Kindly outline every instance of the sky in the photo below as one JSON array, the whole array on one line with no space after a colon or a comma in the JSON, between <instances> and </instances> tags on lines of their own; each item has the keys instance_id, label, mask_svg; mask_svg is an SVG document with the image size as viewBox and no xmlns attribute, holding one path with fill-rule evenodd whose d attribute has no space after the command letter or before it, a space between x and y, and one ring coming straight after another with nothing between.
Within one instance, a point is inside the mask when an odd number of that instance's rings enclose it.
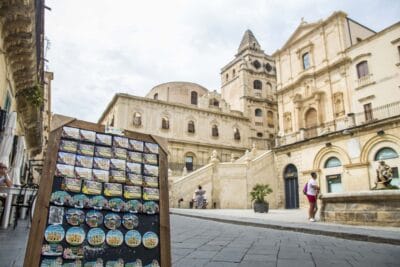
<instances>
[{"instance_id":1,"label":"sky","mask_svg":"<svg viewBox=\"0 0 400 267\"><path fill-rule=\"evenodd\" d=\"M211 90L220 91L220 69L234 58L245 29L251 29L266 54L272 54L285 43L303 19L308 22L314 22L326 18L335 11L341 10L347 13L349 17L374 30L379 31L399 21L400 15L400 0L287 0L283 1L279 0L146 0L46 0L46 5L52 9L46 12L46 23L45 34L48 41L45 56L48 61L46 70L54 73L54 79L52 83L52 112L69 116L88 121L96 122L116 93L126 93L144 97L149 90L159 84L171 81L187 81L197 83Z\"/></svg>"}]
</instances>

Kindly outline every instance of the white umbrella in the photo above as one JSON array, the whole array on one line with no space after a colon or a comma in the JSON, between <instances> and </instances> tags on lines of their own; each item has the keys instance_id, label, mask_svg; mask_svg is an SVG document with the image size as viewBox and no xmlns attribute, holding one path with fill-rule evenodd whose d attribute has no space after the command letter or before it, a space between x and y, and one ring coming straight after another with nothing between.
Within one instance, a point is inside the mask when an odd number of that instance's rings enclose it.
<instances>
[{"instance_id":1,"label":"white umbrella","mask_svg":"<svg viewBox=\"0 0 400 267\"><path fill-rule=\"evenodd\" d=\"M16 125L16 120L17 116L16 112L11 112L8 116L6 124L5 129L1 137L0 150L0 162L4 164L9 167L10 165L9 159L13 144L13 138Z\"/></svg>"},{"instance_id":2,"label":"white umbrella","mask_svg":"<svg viewBox=\"0 0 400 267\"><path fill-rule=\"evenodd\" d=\"M20 177L21 169L23 161L25 148L25 142L23 137L19 135L18 139L16 151L16 154L13 162L12 165L11 177L13 184L18 186L21 185Z\"/></svg>"}]
</instances>

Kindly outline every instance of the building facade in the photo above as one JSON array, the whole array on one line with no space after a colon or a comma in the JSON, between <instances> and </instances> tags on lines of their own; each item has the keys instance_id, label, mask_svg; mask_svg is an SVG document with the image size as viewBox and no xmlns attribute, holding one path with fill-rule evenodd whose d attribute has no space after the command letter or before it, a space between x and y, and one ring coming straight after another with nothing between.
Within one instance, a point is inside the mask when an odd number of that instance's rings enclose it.
<instances>
[{"instance_id":1,"label":"building facade","mask_svg":"<svg viewBox=\"0 0 400 267\"><path fill-rule=\"evenodd\" d=\"M125 94L116 94L98 122L109 126L165 137L168 141L169 167L172 176L179 176L197 169L209 163L213 150L217 152L218 161L229 162L240 157L247 149L251 149L253 144L262 149L270 149L272 145L277 126L277 110L274 92L276 83L274 74L275 68L273 60L263 52L251 31L246 31L234 60L222 69L222 94L207 89L200 85L188 82L169 82L154 87L145 97L141 97Z\"/></svg>"}]
</instances>

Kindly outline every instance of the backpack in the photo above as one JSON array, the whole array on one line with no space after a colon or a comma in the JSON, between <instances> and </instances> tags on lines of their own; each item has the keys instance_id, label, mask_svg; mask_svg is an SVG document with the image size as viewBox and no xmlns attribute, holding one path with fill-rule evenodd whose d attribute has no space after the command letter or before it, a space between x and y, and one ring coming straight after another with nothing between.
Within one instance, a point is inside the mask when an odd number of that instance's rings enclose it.
<instances>
[{"instance_id":1,"label":"backpack","mask_svg":"<svg viewBox=\"0 0 400 267\"><path fill-rule=\"evenodd\" d=\"M303 188L303 194L306 195L307 195L308 183L309 182L305 183L304 187Z\"/></svg>"}]
</instances>

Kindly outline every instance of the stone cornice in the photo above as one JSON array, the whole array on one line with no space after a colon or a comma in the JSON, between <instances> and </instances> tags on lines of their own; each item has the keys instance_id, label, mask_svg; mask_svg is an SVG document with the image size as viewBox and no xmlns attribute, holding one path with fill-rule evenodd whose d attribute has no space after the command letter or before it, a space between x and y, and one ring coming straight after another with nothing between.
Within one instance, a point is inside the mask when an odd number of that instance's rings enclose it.
<instances>
[{"instance_id":1,"label":"stone cornice","mask_svg":"<svg viewBox=\"0 0 400 267\"><path fill-rule=\"evenodd\" d=\"M249 121L249 118L242 116L231 114L210 109L199 108L191 105L187 105L176 103L172 103L160 100L156 100L148 98L136 96L131 95L123 93L117 93L119 94L115 94L113 98L104 111L100 117L97 123L101 123L104 119L111 109L116 103L119 98L124 98L130 100L142 101L144 102L151 103L156 105L167 106L185 109L200 112L210 113L224 117L228 117L240 120Z\"/></svg>"},{"instance_id":2,"label":"stone cornice","mask_svg":"<svg viewBox=\"0 0 400 267\"><path fill-rule=\"evenodd\" d=\"M249 149L249 147L241 146L243 147L236 146L220 145L222 144L209 143L203 142L205 143L199 142L188 141L177 139L167 138L168 142L168 143L183 144L198 146L208 147L212 149L217 148L221 149L236 150L243 151L243 152L247 149Z\"/></svg>"}]
</instances>

